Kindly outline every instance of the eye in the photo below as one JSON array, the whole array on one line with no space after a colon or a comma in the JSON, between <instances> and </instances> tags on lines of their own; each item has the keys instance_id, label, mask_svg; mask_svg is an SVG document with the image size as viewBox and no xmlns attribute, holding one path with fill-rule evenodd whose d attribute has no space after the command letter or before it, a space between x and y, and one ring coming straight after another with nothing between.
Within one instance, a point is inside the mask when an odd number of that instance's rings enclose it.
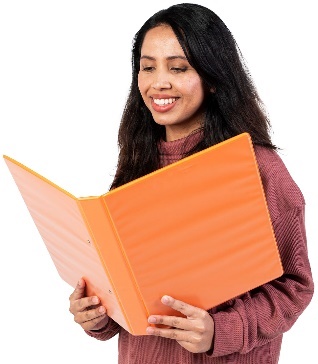
<instances>
[{"instance_id":1,"label":"eye","mask_svg":"<svg viewBox=\"0 0 318 364\"><path fill-rule=\"evenodd\" d=\"M142 71L148 72L152 72L155 68L151 66L144 66L146 67L142 67Z\"/></svg>"},{"instance_id":2,"label":"eye","mask_svg":"<svg viewBox=\"0 0 318 364\"><path fill-rule=\"evenodd\" d=\"M181 73L186 72L188 68L186 67L171 67L171 71L173 71L175 73Z\"/></svg>"}]
</instances>

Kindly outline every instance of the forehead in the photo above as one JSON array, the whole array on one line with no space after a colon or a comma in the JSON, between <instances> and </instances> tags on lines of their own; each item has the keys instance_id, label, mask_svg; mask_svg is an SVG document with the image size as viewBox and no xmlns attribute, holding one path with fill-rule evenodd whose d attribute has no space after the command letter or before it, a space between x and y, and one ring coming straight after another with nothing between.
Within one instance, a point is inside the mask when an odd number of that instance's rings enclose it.
<instances>
[{"instance_id":1,"label":"forehead","mask_svg":"<svg viewBox=\"0 0 318 364\"><path fill-rule=\"evenodd\" d=\"M146 56L144 55L155 57L166 57L179 55L184 56L183 50L176 36L171 27L166 25L162 25L151 29L147 32L143 41L141 49L141 56Z\"/></svg>"}]
</instances>

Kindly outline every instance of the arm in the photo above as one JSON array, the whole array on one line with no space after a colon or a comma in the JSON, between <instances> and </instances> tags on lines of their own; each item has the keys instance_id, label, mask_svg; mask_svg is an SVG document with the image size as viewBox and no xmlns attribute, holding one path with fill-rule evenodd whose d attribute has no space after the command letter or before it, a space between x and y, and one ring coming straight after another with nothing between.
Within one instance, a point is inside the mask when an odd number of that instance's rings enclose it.
<instances>
[{"instance_id":1,"label":"arm","mask_svg":"<svg viewBox=\"0 0 318 364\"><path fill-rule=\"evenodd\" d=\"M295 208L280 216L273 224L284 270L283 276L251 291L232 301L227 309L211 314L215 323L215 332L213 356L221 356L236 352L245 353L268 342L272 339L289 330L310 302L313 294L313 283L307 251L303 209Z\"/></svg>"}]
</instances>

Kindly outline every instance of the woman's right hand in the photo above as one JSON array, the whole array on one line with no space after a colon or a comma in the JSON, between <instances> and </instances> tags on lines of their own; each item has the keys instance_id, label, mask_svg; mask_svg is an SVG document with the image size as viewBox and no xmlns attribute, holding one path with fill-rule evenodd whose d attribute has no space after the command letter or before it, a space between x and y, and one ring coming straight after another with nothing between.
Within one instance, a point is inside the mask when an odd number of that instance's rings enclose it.
<instances>
[{"instance_id":1,"label":"woman's right hand","mask_svg":"<svg viewBox=\"0 0 318 364\"><path fill-rule=\"evenodd\" d=\"M104 327L108 321L108 317L106 313L106 308L100 304L100 300L97 296L87 297L85 295L85 282L82 277L78 282L78 283L75 289L69 298L70 300L70 306L69 311L74 315L74 321L80 325L83 329L87 331L94 330L98 330Z\"/></svg>"}]
</instances>

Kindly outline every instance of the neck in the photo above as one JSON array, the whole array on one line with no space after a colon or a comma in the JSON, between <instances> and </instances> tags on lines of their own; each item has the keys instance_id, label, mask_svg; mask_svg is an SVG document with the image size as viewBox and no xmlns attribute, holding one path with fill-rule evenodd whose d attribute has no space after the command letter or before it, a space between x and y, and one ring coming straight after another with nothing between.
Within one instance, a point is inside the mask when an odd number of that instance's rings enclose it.
<instances>
[{"instance_id":1,"label":"neck","mask_svg":"<svg viewBox=\"0 0 318 364\"><path fill-rule=\"evenodd\" d=\"M166 126L166 136L165 140L168 142L173 141L184 138L188 136L193 133L202 128L200 125L196 125L189 128L177 128L174 126Z\"/></svg>"}]
</instances>

